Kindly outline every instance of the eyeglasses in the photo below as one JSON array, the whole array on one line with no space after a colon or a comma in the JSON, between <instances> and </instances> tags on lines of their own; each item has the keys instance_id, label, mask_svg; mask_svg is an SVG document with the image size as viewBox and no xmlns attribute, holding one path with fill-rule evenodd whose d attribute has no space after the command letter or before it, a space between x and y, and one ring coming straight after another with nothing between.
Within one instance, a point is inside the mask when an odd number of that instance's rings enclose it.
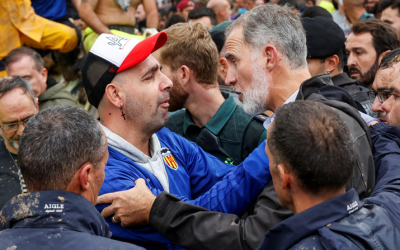
<instances>
[{"instance_id":1,"label":"eyeglasses","mask_svg":"<svg viewBox=\"0 0 400 250\"><path fill-rule=\"evenodd\" d=\"M25 127L27 123L31 117L29 117L19 122L12 123L4 125L5 126L0 127L5 133L11 133L17 131L19 128L20 124L23 124Z\"/></svg>"},{"instance_id":2,"label":"eyeglasses","mask_svg":"<svg viewBox=\"0 0 400 250\"><path fill-rule=\"evenodd\" d=\"M373 91L373 89L370 93L375 97L377 96L379 101L381 102L379 103L383 103L384 102L392 96L393 94L391 90L385 90Z\"/></svg>"}]
</instances>

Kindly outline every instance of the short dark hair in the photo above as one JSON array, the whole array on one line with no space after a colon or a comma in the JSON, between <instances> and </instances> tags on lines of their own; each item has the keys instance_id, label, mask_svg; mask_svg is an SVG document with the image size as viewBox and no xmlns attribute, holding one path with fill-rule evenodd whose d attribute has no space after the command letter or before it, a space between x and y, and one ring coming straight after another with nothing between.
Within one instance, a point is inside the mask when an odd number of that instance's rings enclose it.
<instances>
[{"instance_id":1,"label":"short dark hair","mask_svg":"<svg viewBox=\"0 0 400 250\"><path fill-rule=\"evenodd\" d=\"M55 106L41 111L35 116L30 119L25 128L21 138L18 157L20 165L20 169L26 183L27 187L30 192L35 191L64 189L71 181L73 177L82 165L87 162L92 163L96 169L107 150L105 138L98 122L86 111L75 107L65 106Z\"/></svg>"},{"instance_id":2,"label":"short dark hair","mask_svg":"<svg viewBox=\"0 0 400 250\"><path fill-rule=\"evenodd\" d=\"M400 17L400 0L382 0L379 4L379 12L381 12L386 9L390 7L393 9L396 9L397 7L399 14L398 14Z\"/></svg>"},{"instance_id":3,"label":"short dark hair","mask_svg":"<svg viewBox=\"0 0 400 250\"><path fill-rule=\"evenodd\" d=\"M24 46L17 48L8 53L8 54L5 59L5 64L7 69L8 65L18 61L24 56L28 56L34 61L34 65L35 69L39 72L44 68L44 61L40 54L34 50L30 48Z\"/></svg>"},{"instance_id":4,"label":"short dark hair","mask_svg":"<svg viewBox=\"0 0 400 250\"><path fill-rule=\"evenodd\" d=\"M388 68L393 67L393 65L399 62L400 62L400 48L397 48L388 53L383 57L379 66L379 69L384 69Z\"/></svg>"},{"instance_id":5,"label":"short dark hair","mask_svg":"<svg viewBox=\"0 0 400 250\"><path fill-rule=\"evenodd\" d=\"M308 7L303 13L301 16L302 18L307 17L311 18L319 16L327 18L333 20L333 18L331 14L325 9L319 6L311 6L313 7Z\"/></svg>"},{"instance_id":6,"label":"short dark hair","mask_svg":"<svg viewBox=\"0 0 400 250\"><path fill-rule=\"evenodd\" d=\"M210 18L211 22L212 25L214 26L218 24L218 21L216 16L213 10L209 8L204 7L200 7L192 10L188 13L188 20L194 19L198 19L204 17L204 16L208 16Z\"/></svg>"},{"instance_id":7,"label":"short dark hair","mask_svg":"<svg viewBox=\"0 0 400 250\"><path fill-rule=\"evenodd\" d=\"M28 94L32 99L32 100L35 105L35 96L29 82L19 76L12 76L10 77L4 77L0 79L0 98L1 98L13 89L20 88L23 90L24 94Z\"/></svg>"},{"instance_id":8,"label":"short dark hair","mask_svg":"<svg viewBox=\"0 0 400 250\"><path fill-rule=\"evenodd\" d=\"M352 27L352 32L356 35L367 33L371 33L372 37L373 44L378 58L381 53L385 51L394 49L400 47L400 43L395 29L388 24L376 19L371 19L369 20L362 21L355 23Z\"/></svg>"},{"instance_id":9,"label":"short dark hair","mask_svg":"<svg viewBox=\"0 0 400 250\"><path fill-rule=\"evenodd\" d=\"M175 14L173 15L166 21L165 28L166 29L173 25L177 23L184 23L186 22L184 18L179 15Z\"/></svg>"},{"instance_id":10,"label":"short dark hair","mask_svg":"<svg viewBox=\"0 0 400 250\"><path fill-rule=\"evenodd\" d=\"M297 101L295 102L283 105L276 110L274 123L269 132L268 139L268 146L277 164L283 163L287 165L289 169L297 179L304 190L318 196L323 192L335 192L346 186L346 184L352 173L355 162L355 152L348 126L335 109L318 102L306 101Z\"/></svg>"}]
</instances>

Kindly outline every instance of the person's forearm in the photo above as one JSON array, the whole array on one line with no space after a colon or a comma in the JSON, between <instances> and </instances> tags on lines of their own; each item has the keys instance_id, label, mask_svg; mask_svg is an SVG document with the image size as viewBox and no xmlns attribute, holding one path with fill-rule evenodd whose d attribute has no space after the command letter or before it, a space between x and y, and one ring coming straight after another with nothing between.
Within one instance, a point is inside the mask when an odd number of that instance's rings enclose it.
<instances>
[{"instance_id":1,"label":"person's forearm","mask_svg":"<svg viewBox=\"0 0 400 250\"><path fill-rule=\"evenodd\" d=\"M158 11L156 10L152 10L150 13L146 14L146 28L153 28L157 29L158 27L159 20Z\"/></svg>"},{"instance_id":2,"label":"person's forearm","mask_svg":"<svg viewBox=\"0 0 400 250\"><path fill-rule=\"evenodd\" d=\"M79 10L79 14L81 19L91 28L98 34L106 33L111 34L111 33L107 26L104 25L97 16L93 9L93 5L92 5L88 2L83 2L80 7Z\"/></svg>"},{"instance_id":3,"label":"person's forearm","mask_svg":"<svg viewBox=\"0 0 400 250\"><path fill-rule=\"evenodd\" d=\"M203 207L212 211L227 213L231 213L239 215L243 214L247 208L254 200L267 183L271 180L269 169L269 163L268 158L265 152L265 141L257 148L239 165L235 167L223 177L223 179L212 186L207 192L193 200L186 199L179 197L185 202Z\"/></svg>"},{"instance_id":4,"label":"person's forearm","mask_svg":"<svg viewBox=\"0 0 400 250\"><path fill-rule=\"evenodd\" d=\"M158 11L156 3L156 1L152 0L143 0L143 5L146 15L146 28L153 28L157 29L158 27L159 19L158 15Z\"/></svg>"},{"instance_id":5,"label":"person's forearm","mask_svg":"<svg viewBox=\"0 0 400 250\"><path fill-rule=\"evenodd\" d=\"M81 0L71 0L73 4L77 11L78 10L79 10L81 4Z\"/></svg>"}]
</instances>

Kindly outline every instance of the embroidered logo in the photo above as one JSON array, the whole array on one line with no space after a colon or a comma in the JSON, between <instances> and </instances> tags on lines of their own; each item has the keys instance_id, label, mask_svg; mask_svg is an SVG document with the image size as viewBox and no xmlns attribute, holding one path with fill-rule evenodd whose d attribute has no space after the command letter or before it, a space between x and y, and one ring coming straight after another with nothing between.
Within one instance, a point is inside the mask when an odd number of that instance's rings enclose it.
<instances>
[{"instance_id":1,"label":"embroidered logo","mask_svg":"<svg viewBox=\"0 0 400 250\"><path fill-rule=\"evenodd\" d=\"M127 44L130 39L119 37L106 37L106 38L111 41L107 43L109 44L107 45L114 46L118 46L120 50L124 49L125 45Z\"/></svg>"},{"instance_id":2,"label":"embroidered logo","mask_svg":"<svg viewBox=\"0 0 400 250\"><path fill-rule=\"evenodd\" d=\"M178 168L178 165L174 157L171 152L168 148L162 148L161 151L162 156L165 163L171 168L175 170L179 169Z\"/></svg>"},{"instance_id":3,"label":"embroidered logo","mask_svg":"<svg viewBox=\"0 0 400 250\"><path fill-rule=\"evenodd\" d=\"M349 214L353 213L354 212L358 209L358 205L357 201L352 202L351 204L347 205L347 210Z\"/></svg>"}]
</instances>

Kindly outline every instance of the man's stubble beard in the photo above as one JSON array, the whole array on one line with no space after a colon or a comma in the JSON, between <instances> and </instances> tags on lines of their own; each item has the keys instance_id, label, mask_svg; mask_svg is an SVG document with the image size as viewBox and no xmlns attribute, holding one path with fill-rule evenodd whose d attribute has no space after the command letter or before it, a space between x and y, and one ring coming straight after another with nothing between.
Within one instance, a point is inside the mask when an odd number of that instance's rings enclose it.
<instances>
[{"instance_id":1,"label":"man's stubble beard","mask_svg":"<svg viewBox=\"0 0 400 250\"><path fill-rule=\"evenodd\" d=\"M152 114L148 112L152 107L146 106L137 101L136 99L128 95L126 103L126 123L135 125L133 127L142 128L140 132L145 133L151 135L159 131L165 126L169 119L168 112L159 107L160 103L169 97L169 92L167 92L162 94L154 105L158 105L156 111Z\"/></svg>"},{"instance_id":2,"label":"man's stubble beard","mask_svg":"<svg viewBox=\"0 0 400 250\"><path fill-rule=\"evenodd\" d=\"M359 82L364 86L366 87L370 86L374 82L375 76L379 68L379 57L377 57L374 63L367 72L363 73L357 68L351 67L349 67L349 72L353 70L355 70L359 72L360 76Z\"/></svg>"},{"instance_id":3,"label":"man's stubble beard","mask_svg":"<svg viewBox=\"0 0 400 250\"><path fill-rule=\"evenodd\" d=\"M243 93L243 108L246 113L252 115L265 112L267 109L266 103L269 97L269 87L271 84L266 77L263 69L258 63L254 62L253 65L254 65L253 74L253 78L249 90L245 93Z\"/></svg>"}]
</instances>

